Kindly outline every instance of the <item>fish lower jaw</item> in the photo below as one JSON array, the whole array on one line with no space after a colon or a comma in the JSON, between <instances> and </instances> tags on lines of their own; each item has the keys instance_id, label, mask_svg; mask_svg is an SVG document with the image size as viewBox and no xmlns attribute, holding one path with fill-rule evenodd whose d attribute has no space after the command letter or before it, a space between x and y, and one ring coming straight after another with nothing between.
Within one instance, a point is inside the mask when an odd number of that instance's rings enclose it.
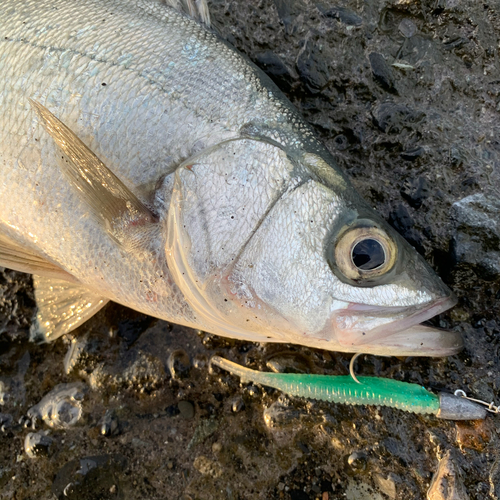
<instances>
[{"instance_id":1,"label":"fish lower jaw","mask_svg":"<svg viewBox=\"0 0 500 500\"><path fill-rule=\"evenodd\" d=\"M387 348L393 349L401 355L425 356L436 357L443 357L456 354L462 350L464 346L462 335L458 332L438 329L421 325L416 325L405 330L389 336L385 339ZM385 348L384 342L380 345Z\"/></svg>"},{"instance_id":2,"label":"fish lower jaw","mask_svg":"<svg viewBox=\"0 0 500 500\"><path fill-rule=\"evenodd\" d=\"M313 348L321 349L338 352L368 354L383 356L417 356L444 357L456 354L464 347L462 336L458 332L442 330L422 325L416 325L403 331L389 334L371 341L362 342L357 338L351 342L346 339L332 341L327 338L308 334L301 336L295 336L284 339L268 339L267 342L281 342L297 344ZM342 333L337 336L341 337Z\"/></svg>"},{"instance_id":3,"label":"fish lower jaw","mask_svg":"<svg viewBox=\"0 0 500 500\"><path fill-rule=\"evenodd\" d=\"M382 355L409 356L427 356L436 357L454 355L463 348L463 340L460 333L452 331L448 331L422 325L421 323L445 311L454 305L457 301L453 295L438 300L426 307L410 313L399 310L400 318L393 321L387 321L387 311L367 310L360 306L358 319L351 328L340 329L335 335L341 345L339 351ZM354 315L356 307L352 307L349 311ZM333 327L338 326L334 317ZM363 331L363 322L367 325ZM377 311L382 315L377 317Z\"/></svg>"},{"instance_id":4,"label":"fish lower jaw","mask_svg":"<svg viewBox=\"0 0 500 500\"><path fill-rule=\"evenodd\" d=\"M441 357L453 355L459 352L464 346L461 334L458 332L442 330L422 325L415 325L407 329L394 333L366 342L359 341L351 344L343 343L339 351L387 356L418 356Z\"/></svg>"}]
</instances>

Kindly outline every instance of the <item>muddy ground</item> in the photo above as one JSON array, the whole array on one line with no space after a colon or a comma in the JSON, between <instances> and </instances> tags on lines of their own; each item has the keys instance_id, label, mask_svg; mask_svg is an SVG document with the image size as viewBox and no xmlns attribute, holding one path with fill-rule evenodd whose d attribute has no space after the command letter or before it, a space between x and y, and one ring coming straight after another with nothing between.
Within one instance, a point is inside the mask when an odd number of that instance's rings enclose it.
<instances>
[{"instance_id":1,"label":"muddy ground","mask_svg":"<svg viewBox=\"0 0 500 500\"><path fill-rule=\"evenodd\" d=\"M0 275L0 499L282 499L286 500L331 499L424 499L439 462L450 465L446 481L430 492L430 499L500 499L500 414L475 423L455 423L379 407L351 407L287 398L276 391L241 382L223 371L208 372L207 360L215 353L257 369L346 374L350 356L292 346L263 345L226 340L144 316L112 303L74 334L47 346L26 342L35 306L30 277L5 270ZM213 22L225 38L267 72L311 123L363 195L428 260L459 297L458 306L430 323L462 332L467 346L461 354L444 359L361 357L356 371L417 383L436 391L461 389L483 400L500 402L500 139L500 4L468 0L388 1L211 0ZM28 410L61 383L73 391L45 423Z\"/></svg>"}]
</instances>

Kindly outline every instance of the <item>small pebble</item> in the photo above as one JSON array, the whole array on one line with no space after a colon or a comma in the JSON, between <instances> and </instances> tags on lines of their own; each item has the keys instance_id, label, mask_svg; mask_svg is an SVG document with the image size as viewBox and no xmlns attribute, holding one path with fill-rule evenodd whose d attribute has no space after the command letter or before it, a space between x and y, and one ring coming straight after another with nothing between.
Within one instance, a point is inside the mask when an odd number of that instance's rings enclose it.
<instances>
[{"instance_id":1,"label":"small pebble","mask_svg":"<svg viewBox=\"0 0 500 500\"><path fill-rule=\"evenodd\" d=\"M205 456L201 455L195 459L193 464L194 468L204 475L208 475L216 478L221 476L223 472L222 466L217 462L211 460Z\"/></svg>"},{"instance_id":2,"label":"small pebble","mask_svg":"<svg viewBox=\"0 0 500 500\"><path fill-rule=\"evenodd\" d=\"M201 370L206 368L208 364L208 360L206 356L204 355L196 355L193 361L193 366L196 368Z\"/></svg>"},{"instance_id":3,"label":"small pebble","mask_svg":"<svg viewBox=\"0 0 500 500\"><path fill-rule=\"evenodd\" d=\"M397 93L395 86L395 81L393 75L392 70L382 55L378 53L373 52L369 54L369 60L374 78L381 87L387 91Z\"/></svg>"},{"instance_id":4,"label":"small pebble","mask_svg":"<svg viewBox=\"0 0 500 500\"><path fill-rule=\"evenodd\" d=\"M240 397L236 397L233 401L231 405L231 409L233 413L237 413L245 409L245 405L243 399Z\"/></svg>"},{"instance_id":5,"label":"small pebble","mask_svg":"<svg viewBox=\"0 0 500 500\"><path fill-rule=\"evenodd\" d=\"M53 442L52 438L51 438L42 431L37 433L27 433L24 443L24 447L25 451L28 456L33 459L43 456L48 456L50 447Z\"/></svg>"},{"instance_id":6,"label":"small pebble","mask_svg":"<svg viewBox=\"0 0 500 500\"><path fill-rule=\"evenodd\" d=\"M367 466L367 459L366 455L362 452L357 451L350 454L347 460L349 466L351 467L352 471L357 473L365 470Z\"/></svg>"},{"instance_id":7,"label":"small pebble","mask_svg":"<svg viewBox=\"0 0 500 500\"><path fill-rule=\"evenodd\" d=\"M360 26L362 23L362 18L352 11L344 7L336 6L326 10L318 6L324 15L328 17L337 19L348 26Z\"/></svg>"},{"instance_id":8,"label":"small pebble","mask_svg":"<svg viewBox=\"0 0 500 500\"><path fill-rule=\"evenodd\" d=\"M100 422L100 434L103 436L113 436L119 434L119 424L118 419L113 411L107 410Z\"/></svg>"},{"instance_id":9,"label":"small pebble","mask_svg":"<svg viewBox=\"0 0 500 500\"><path fill-rule=\"evenodd\" d=\"M201 421L196 428L192 438L188 445L187 449L189 450L194 447L201 443L210 436L216 432L219 426L219 422L213 418L209 418Z\"/></svg>"},{"instance_id":10,"label":"small pebble","mask_svg":"<svg viewBox=\"0 0 500 500\"><path fill-rule=\"evenodd\" d=\"M247 394L252 397L256 397L258 396L260 391L259 390L257 386L253 385L249 385L246 389Z\"/></svg>"},{"instance_id":11,"label":"small pebble","mask_svg":"<svg viewBox=\"0 0 500 500\"><path fill-rule=\"evenodd\" d=\"M0 413L0 428L2 432L6 432L7 428L11 426L13 422L13 417L11 416L13 415Z\"/></svg>"},{"instance_id":12,"label":"small pebble","mask_svg":"<svg viewBox=\"0 0 500 500\"><path fill-rule=\"evenodd\" d=\"M185 419L191 419L194 417L195 411L194 405L191 402L187 401L181 401L178 403L178 407L180 414L180 416Z\"/></svg>"},{"instance_id":13,"label":"small pebble","mask_svg":"<svg viewBox=\"0 0 500 500\"><path fill-rule=\"evenodd\" d=\"M8 395L7 393L7 389L4 382L0 380L0 405L4 405Z\"/></svg>"},{"instance_id":14,"label":"small pebble","mask_svg":"<svg viewBox=\"0 0 500 500\"><path fill-rule=\"evenodd\" d=\"M398 27L398 28L400 32L405 38L409 38L413 36L416 32L417 29L415 24L410 19L406 18L404 18L400 23Z\"/></svg>"}]
</instances>

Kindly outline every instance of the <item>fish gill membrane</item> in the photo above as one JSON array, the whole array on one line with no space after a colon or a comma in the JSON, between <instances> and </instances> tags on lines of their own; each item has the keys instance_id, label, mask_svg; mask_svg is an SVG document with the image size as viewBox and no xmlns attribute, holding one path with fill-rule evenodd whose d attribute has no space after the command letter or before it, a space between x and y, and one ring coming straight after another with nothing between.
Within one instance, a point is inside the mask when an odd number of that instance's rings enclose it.
<instances>
[{"instance_id":1,"label":"fish gill membrane","mask_svg":"<svg viewBox=\"0 0 500 500\"><path fill-rule=\"evenodd\" d=\"M0 265L36 274L35 287L38 309L32 337L48 341L75 329L111 300L156 317L223 336L261 342L284 342L337 351L386 355L448 356L463 348L459 333L422 326L422 322L452 307L457 299L419 254L364 202L297 112L270 79L213 32L170 7L151 1L50 0L21 2L6 0L0 3L0 31L8 34L0 45L2 114L0 125L2 180L0 187Z\"/></svg>"}]
</instances>

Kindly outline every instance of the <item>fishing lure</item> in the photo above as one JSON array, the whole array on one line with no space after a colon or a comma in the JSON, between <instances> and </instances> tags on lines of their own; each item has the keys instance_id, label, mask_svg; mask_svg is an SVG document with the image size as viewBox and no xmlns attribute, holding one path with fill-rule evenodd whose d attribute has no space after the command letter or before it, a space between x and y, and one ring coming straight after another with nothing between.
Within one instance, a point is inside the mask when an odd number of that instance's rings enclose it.
<instances>
[{"instance_id":1,"label":"fishing lure","mask_svg":"<svg viewBox=\"0 0 500 500\"><path fill-rule=\"evenodd\" d=\"M213 356L210 363L240 377L242 382L253 382L277 389L289 395L352 405L377 405L386 406L414 413L433 415L441 419L456 420L471 420L484 419L486 415L486 409L475 402L461 396L442 392L436 395L419 385L380 377L360 376L355 380L350 376L338 376L260 372L242 366L218 356Z\"/></svg>"}]
</instances>

